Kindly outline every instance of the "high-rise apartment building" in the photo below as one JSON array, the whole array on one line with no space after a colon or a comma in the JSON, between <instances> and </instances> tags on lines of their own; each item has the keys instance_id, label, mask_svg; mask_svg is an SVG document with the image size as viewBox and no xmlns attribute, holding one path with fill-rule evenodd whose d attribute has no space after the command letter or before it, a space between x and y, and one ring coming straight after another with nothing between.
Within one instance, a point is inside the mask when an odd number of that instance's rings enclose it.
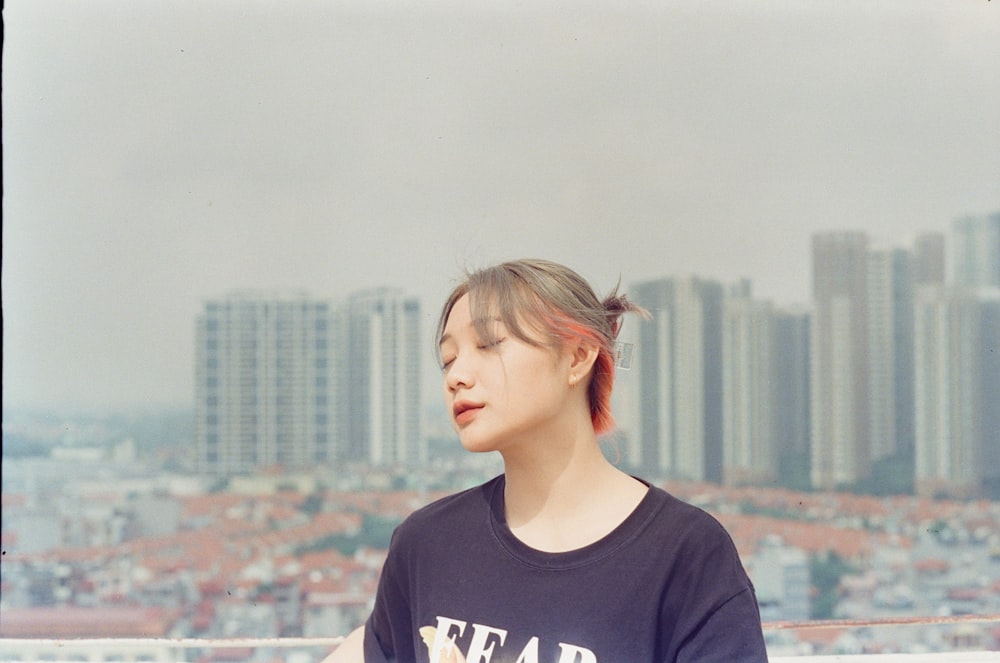
<instances>
[{"instance_id":1,"label":"high-rise apartment building","mask_svg":"<svg viewBox=\"0 0 1000 663\"><path fill-rule=\"evenodd\" d=\"M780 309L767 301L753 299L748 280L729 289L724 304L723 353L723 481L732 485L772 485L776 483L803 490L810 486L809 455L810 361L810 315L808 311Z\"/></svg>"},{"instance_id":2,"label":"high-rise apartment building","mask_svg":"<svg viewBox=\"0 0 1000 663\"><path fill-rule=\"evenodd\" d=\"M774 310L770 302L753 299L749 282L745 280L741 285L732 287L724 300L722 341L723 399L723 482L732 485L756 485L774 483L778 475L778 440L775 434L775 349Z\"/></svg>"},{"instance_id":3,"label":"high-rise apartment building","mask_svg":"<svg viewBox=\"0 0 1000 663\"><path fill-rule=\"evenodd\" d=\"M722 482L722 326L723 288L719 282L693 277L678 277L640 283L629 288L634 300L649 311L652 319L641 324L638 331L638 350L643 358L638 364L639 429L638 434L639 465L648 475L683 479Z\"/></svg>"},{"instance_id":4,"label":"high-rise apartment building","mask_svg":"<svg viewBox=\"0 0 1000 663\"><path fill-rule=\"evenodd\" d=\"M378 289L353 295L347 304L348 354L345 361L348 375L347 458L381 466L423 461L427 458L420 430L420 306L416 299L405 297L401 291L390 289Z\"/></svg>"},{"instance_id":5,"label":"high-rise apartment building","mask_svg":"<svg viewBox=\"0 0 1000 663\"><path fill-rule=\"evenodd\" d=\"M1000 500L1000 288L982 289L978 294L980 305L980 346L981 350L980 371L981 413L983 488L981 492L985 496L995 500Z\"/></svg>"},{"instance_id":6,"label":"high-rise apartment building","mask_svg":"<svg viewBox=\"0 0 1000 663\"><path fill-rule=\"evenodd\" d=\"M867 272L868 264L868 237L862 232L834 232L815 235L812 241L814 316L811 331L811 478L814 487L829 490L867 478L870 472L870 442L868 432L869 357Z\"/></svg>"},{"instance_id":7,"label":"high-rise apartment building","mask_svg":"<svg viewBox=\"0 0 1000 663\"><path fill-rule=\"evenodd\" d=\"M988 215L963 217L954 221L952 230L953 252L953 281L955 285L973 287L1000 287L1000 211Z\"/></svg>"},{"instance_id":8,"label":"high-rise apartment building","mask_svg":"<svg viewBox=\"0 0 1000 663\"><path fill-rule=\"evenodd\" d=\"M810 486L809 446L810 442L810 339L811 313L803 309L796 310L779 308L775 309L773 321L774 348L772 369L774 409L771 416L778 455L779 483L792 488L804 489Z\"/></svg>"},{"instance_id":9,"label":"high-rise apartment building","mask_svg":"<svg viewBox=\"0 0 1000 663\"><path fill-rule=\"evenodd\" d=\"M975 301L979 324L974 330L955 331L953 345L969 344L977 333L979 353L975 366L969 368L979 376L975 383L979 406L974 417L977 427L979 463L983 473L977 478L981 483L981 492L994 497L1000 495L1000 409L996 395L1000 390L1000 294L1000 210L986 215L964 217L954 220L952 228L953 255L952 270L954 288L946 297L949 301L962 302ZM961 454L961 442L965 437L957 436L955 440L944 440L948 450L939 453ZM974 403L966 402L960 414L968 415ZM951 307L957 310L956 315L965 310L966 306L955 302ZM949 492L963 493L962 489L955 484ZM917 477L924 482L926 492L929 479ZM964 419L953 423L958 427ZM961 383L971 378L964 376ZM970 348L969 352L976 353L975 348Z\"/></svg>"},{"instance_id":10,"label":"high-rise apartment building","mask_svg":"<svg viewBox=\"0 0 1000 663\"><path fill-rule=\"evenodd\" d=\"M914 261L912 251L894 246L869 246L866 271L867 276L868 354L868 432L870 443L870 460L874 462L892 458L907 459L912 456L913 442L913 347Z\"/></svg>"},{"instance_id":11,"label":"high-rise apartment building","mask_svg":"<svg viewBox=\"0 0 1000 663\"><path fill-rule=\"evenodd\" d=\"M279 465L291 468L304 468L335 459L343 437L342 415L339 409L343 399L339 348L345 343L339 310L327 301L311 299L301 293L235 293L226 297L207 301L196 323L196 360L195 373L196 454L201 472L219 476L247 473L263 467Z\"/></svg>"},{"instance_id":12,"label":"high-rise apartment building","mask_svg":"<svg viewBox=\"0 0 1000 663\"><path fill-rule=\"evenodd\" d=\"M981 310L973 291L930 285L919 287L916 308L916 356L915 386L916 420L915 487L919 495L945 494L967 496L976 495L982 480L982 403L980 363L981 359Z\"/></svg>"},{"instance_id":13,"label":"high-rise apartment building","mask_svg":"<svg viewBox=\"0 0 1000 663\"><path fill-rule=\"evenodd\" d=\"M871 241L865 233L833 233L817 234L813 239L815 317L812 328L811 461L813 486L824 489L868 484L878 489L905 491L912 489L914 443L914 303L917 284L942 284L944 272L944 243L941 235L929 234L918 237L912 248Z\"/></svg>"}]
</instances>

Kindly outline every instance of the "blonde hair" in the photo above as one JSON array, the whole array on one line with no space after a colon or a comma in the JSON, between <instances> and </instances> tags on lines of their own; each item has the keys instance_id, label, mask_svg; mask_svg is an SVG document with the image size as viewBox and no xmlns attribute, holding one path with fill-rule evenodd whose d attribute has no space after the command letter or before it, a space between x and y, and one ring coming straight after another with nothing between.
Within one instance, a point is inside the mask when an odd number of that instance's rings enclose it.
<instances>
[{"instance_id":1,"label":"blonde hair","mask_svg":"<svg viewBox=\"0 0 1000 663\"><path fill-rule=\"evenodd\" d=\"M620 316L629 311L648 317L646 311L633 303L615 287L603 300L599 299L587 281L570 268L550 261L537 259L522 259L467 273L465 281L458 285L447 298L438 322L437 337L440 341L453 307L462 296L468 294L475 329L484 343L496 342L494 321L499 319L510 334L531 345L558 348L567 342L585 340L595 343L599 350L587 388L592 424L597 434L610 431L614 426L610 405L615 363L614 343L620 328Z\"/></svg>"}]
</instances>

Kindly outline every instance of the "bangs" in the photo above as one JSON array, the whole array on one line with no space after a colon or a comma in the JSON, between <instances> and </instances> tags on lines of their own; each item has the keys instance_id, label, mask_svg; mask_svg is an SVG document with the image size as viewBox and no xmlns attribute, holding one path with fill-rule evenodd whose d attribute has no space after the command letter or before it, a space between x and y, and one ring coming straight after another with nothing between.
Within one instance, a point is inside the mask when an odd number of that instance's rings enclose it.
<instances>
[{"instance_id":1,"label":"bangs","mask_svg":"<svg viewBox=\"0 0 1000 663\"><path fill-rule=\"evenodd\" d=\"M528 344L538 347L551 347L557 345L558 339L544 322L553 318L554 310L540 299L523 279L511 271L495 268L490 268L471 274L466 282L454 290L446 303L438 322L437 339L441 339L449 317L454 306L462 296L468 295L472 322L478 336L485 343L492 343L498 340L498 323L502 324L509 334Z\"/></svg>"},{"instance_id":2,"label":"bangs","mask_svg":"<svg viewBox=\"0 0 1000 663\"><path fill-rule=\"evenodd\" d=\"M500 270L485 270L469 282L468 294L473 324L482 341L490 344L498 340L498 322L513 336L526 343L540 347L553 345L554 340L544 321L553 313L527 285L513 274Z\"/></svg>"}]
</instances>

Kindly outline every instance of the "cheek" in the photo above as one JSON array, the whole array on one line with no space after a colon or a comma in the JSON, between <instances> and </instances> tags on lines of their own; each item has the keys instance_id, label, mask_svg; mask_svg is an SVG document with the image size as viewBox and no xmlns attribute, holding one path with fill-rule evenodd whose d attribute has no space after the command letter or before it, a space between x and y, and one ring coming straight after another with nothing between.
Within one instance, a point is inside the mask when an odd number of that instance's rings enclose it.
<instances>
[{"instance_id":1,"label":"cheek","mask_svg":"<svg viewBox=\"0 0 1000 663\"><path fill-rule=\"evenodd\" d=\"M533 400L543 399L548 400L553 396L558 386L558 376L549 356L543 356L532 361L525 361L515 366L510 366L510 375L505 384L510 389L516 392L511 394L511 398L525 398Z\"/></svg>"}]
</instances>

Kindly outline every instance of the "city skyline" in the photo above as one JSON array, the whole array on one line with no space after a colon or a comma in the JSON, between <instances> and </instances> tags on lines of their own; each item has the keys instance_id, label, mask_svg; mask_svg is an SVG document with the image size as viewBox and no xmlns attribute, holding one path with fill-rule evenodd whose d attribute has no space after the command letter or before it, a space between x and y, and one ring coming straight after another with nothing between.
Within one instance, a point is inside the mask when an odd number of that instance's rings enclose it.
<instances>
[{"instance_id":1,"label":"city skyline","mask_svg":"<svg viewBox=\"0 0 1000 663\"><path fill-rule=\"evenodd\" d=\"M621 463L648 476L739 485L784 485L825 490L874 490L971 495L995 490L994 456L999 453L990 398L1000 381L997 355L1000 330L1000 216L1000 212L954 223L956 270L951 282L945 277L946 238L939 233L920 236L907 244L873 240L867 233L835 231L813 235L813 302L808 312L754 297L750 280L732 283L686 275L628 284L631 299L648 312L650 318L624 341L639 351L635 374L618 373L615 438ZM429 410L419 374L419 301L396 289L385 288L353 293L344 303L312 299L301 294L235 293L226 300L207 302L198 324L196 453L209 473L227 476L277 464L294 470L324 462L361 461L379 467L427 461ZM988 242L964 240L971 233Z\"/></svg>"},{"instance_id":2,"label":"city skyline","mask_svg":"<svg viewBox=\"0 0 1000 663\"><path fill-rule=\"evenodd\" d=\"M113 0L96 11L63 0L15 1L5 5L3 296L4 300L4 406L99 408L191 402L192 319L204 300L235 289L291 287L333 297L387 284L404 287L425 304L422 330L428 340L437 308L463 269L524 256L546 257L575 267L600 290L672 274L696 274L731 282L749 276L757 294L784 304L808 301L809 236L839 227L895 237L946 230L954 218L1000 209L1000 128L994 116L1000 100L993 64L1000 59L1000 13L986 1L951 4L920 0L827 6L786 1L712 6L687 0L665 7L643 2L627 8L596 0L571 9L543 1L527 8L496 0L474 8L459 3L347 2L321 7L302 2L234 7L178 0L139 4Z\"/></svg>"}]
</instances>

